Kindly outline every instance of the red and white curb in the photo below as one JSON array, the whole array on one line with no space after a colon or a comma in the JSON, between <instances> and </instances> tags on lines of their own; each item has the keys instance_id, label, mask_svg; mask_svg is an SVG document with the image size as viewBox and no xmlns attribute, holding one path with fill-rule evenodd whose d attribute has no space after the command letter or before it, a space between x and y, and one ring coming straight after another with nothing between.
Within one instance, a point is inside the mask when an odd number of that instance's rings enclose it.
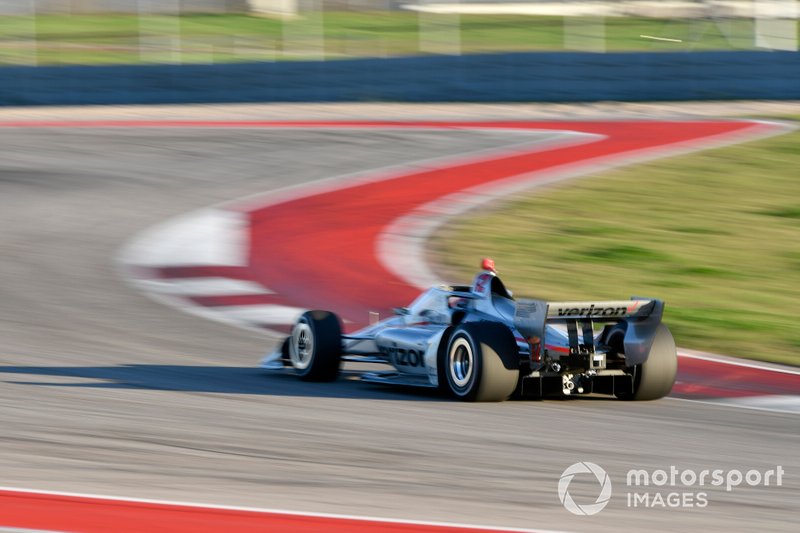
<instances>
[{"instance_id":1,"label":"red and white curb","mask_svg":"<svg viewBox=\"0 0 800 533\"><path fill-rule=\"evenodd\" d=\"M5 531L41 531L56 532L79 531L83 533L139 533L143 532L196 533L217 533L221 531L234 531L238 533L260 533L266 531L300 533L373 533L378 531L388 533L549 533L544 530L501 528L486 526L320 513L304 513L275 509L217 505L147 499L126 498L99 495L0 487L0 506L3 524L15 528Z\"/></svg>"},{"instance_id":2,"label":"red and white curb","mask_svg":"<svg viewBox=\"0 0 800 533\"><path fill-rule=\"evenodd\" d=\"M268 207L346 188L380 181L399 180L409 173L409 168L432 168L441 169L515 154L521 151L532 153L589 142L603 136L573 131L545 130L546 138L529 139L530 134L542 135L539 130L497 128L509 134L509 146L461 155L411 161L401 166L393 166L329 178L311 183L288 187L185 214L166 221L140 234L122 249L117 258L125 278L154 299L193 314L249 329L268 330L284 333L309 306L286 305L281 295L264 286L258 274L248 269L249 247L258 245L250 237L249 217L251 213ZM424 259L415 265L419 287L440 283L431 272ZM397 129L400 125L348 123L341 126L348 128ZM419 127L412 123L401 125L406 129L450 129L443 125ZM391 272L391 259L383 252L380 257ZM298 123L267 127L307 127ZM337 128L340 124L323 124L323 128ZM388 238L394 231L390 228L384 233ZM460 130L481 129L464 126ZM353 324L353 320L345 318L345 324ZM370 216L366 205L365 216Z\"/></svg>"},{"instance_id":3,"label":"red and white curb","mask_svg":"<svg viewBox=\"0 0 800 533\"><path fill-rule=\"evenodd\" d=\"M743 360L682 349L679 349L679 358L678 377L670 397L726 406L783 413L800 414L800 371L778 365Z\"/></svg>"},{"instance_id":4,"label":"red and white curb","mask_svg":"<svg viewBox=\"0 0 800 533\"><path fill-rule=\"evenodd\" d=\"M261 127L374 128L464 128L553 132L546 142L518 143L509 148L419 164L409 161L409 169L382 169L267 193L170 220L138 237L119 254L127 278L154 297L189 312L247 328L285 332L306 308L329 308L341 313L348 328L366 324L369 311L385 312L393 306L410 301L420 288L441 282L426 263L424 244L433 231L450 218L514 193L610 167L734 143L779 133L787 127L778 124L745 121L659 122L616 122L414 123L373 123L265 124ZM690 354L681 351L679 376L672 396L750 408L800 413L800 372L706 355Z\"/></svg>"},{"instance_id":5,"label":"red and white curb","mask_svg":"<svg viewBox=\"0 0 800 533\"><path fill-rule=\"evenodd\" d=\"M154 298L196 314L242 327L285 331L304 308L335 308L354 327L367 321L367 310L382 310L412 300L420 286L434 282L436 277L424 261L423 245L430 232L449 217L510 193L606 167L775 134L784 129L780 125L745 121L579 122L418 122L412 123L340 122L286 123L264 122L96 121L92 122L0 123L0 127L304 128L489 129L518 132L550 131L554 142L550 146L522 144L505 151L493 151L464 158L448 158L411 170L386 169L268 193L254 198L185 215L148 230L126 246L118 259L124 276ZM137 532L272 531L422 532L455 533L526 530L287 511L120 498L0 487L0 505L3 525L29 531ZM682 354L674 396L753 409L799 413L800 371L698 354Z\"/></svg>"},{"instance_id":6,"label":"red and white curb","mask_svg":"<svg viewBox=\"0 0 800 533\"><path fill-rule=\"evenodd\" d=\"M291 324L305 309L268 302L276 293L248 274L248 219L244 213L223 208L207 208L171 219L144 232L131 242L120 252L118 259L128 280L144 292L163 303L177 307L184 311L245 328L258 328L260 324Z\"/></svg>"}]
</instances>

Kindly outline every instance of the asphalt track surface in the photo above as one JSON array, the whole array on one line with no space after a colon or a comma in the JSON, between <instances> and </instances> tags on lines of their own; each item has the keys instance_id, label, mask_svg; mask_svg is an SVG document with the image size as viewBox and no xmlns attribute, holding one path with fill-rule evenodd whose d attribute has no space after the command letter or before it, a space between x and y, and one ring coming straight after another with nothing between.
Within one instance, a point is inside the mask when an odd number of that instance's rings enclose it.
<instances>
[{"instance_id":1,"label":"asphalt track surface","mask_svg":"<svg viewBox=\"0 0 800 533\"><path fill-rule=\"evenodd\" d=\"M795 530L800 486L800 419L795 415L700 404L671 399L641 404L598 399L465 405L427 393L379 388L342 379L335 383L307 385L287 376L265 376L254 365L271 343L267 337L179 313L147 299L121 282L112 259L124 242L142 229L182 212L287 185L508 143L508 138L493 132L380 132L151 129L10 129L0 131L4 155L0 163L0 402L0 469L3 485L135 497L542 529L610 531L622 528L660 530ZM565 512L555 492L559 477L567 465L588 460L603 466L615 480L624 480L627 469L772 469L781 464L786 472L782 487L707 488L709 507L678 509L629 509L622 482L608 507L599 516L580 518ZM596 486L575 481L573 496L596 495Z\"/></svg>"}]
</instances>

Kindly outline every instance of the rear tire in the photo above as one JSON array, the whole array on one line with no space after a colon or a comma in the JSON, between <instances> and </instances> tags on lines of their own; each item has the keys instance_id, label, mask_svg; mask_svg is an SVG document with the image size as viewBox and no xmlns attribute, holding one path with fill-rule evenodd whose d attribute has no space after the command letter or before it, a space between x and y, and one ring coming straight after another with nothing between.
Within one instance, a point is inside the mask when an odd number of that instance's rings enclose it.
<instances>
[{"instance_id":1,"label":"rear tire","mask_svg":"<svg viewBox=\"0 0 800 533\"><path fill-rule=\"evenodd\" d=\"M677 355L675 342L667 326L663 324L659 324L647 359L642 363L628 368L629 372L632 376L633 382L633 392L616 393L617 397L623 400L647 401L661 398L669 394L675 382L677 373ZM612 345L612 341L607 344Z\"/></svg>"},{"instance_id":2,"label":"rear tire","mask_svg":"<svg viewBox=\"0 0 800 533\"><path fill-rule=\"evenodd\" d=\"M325 311L314 310L304 313L295 325L288 340L289 360L300 380L322 382L335 380L339 372L341 360L341 326L338 318L335 314Z\"/></svg>"},{"instance_id":3,"label":"rear tire","mask_svg":"<svg viewBox=\"0 0 800 533\"><path fill-rule=\"evenodd\" d=\"M507 328L499 324L487 322L462 324L456 328L439 363L444 371L445 383L452 395L463 401L490 402L504 401L510 397L515 390L519 381L520 371L518 365L516 344Z\"/></svg>"}]
</instances>

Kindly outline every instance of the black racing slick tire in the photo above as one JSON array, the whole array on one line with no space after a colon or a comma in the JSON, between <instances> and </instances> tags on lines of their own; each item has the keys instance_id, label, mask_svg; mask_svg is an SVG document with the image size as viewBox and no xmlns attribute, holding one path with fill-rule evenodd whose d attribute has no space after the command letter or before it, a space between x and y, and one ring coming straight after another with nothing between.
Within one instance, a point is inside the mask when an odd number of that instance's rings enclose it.
<instances>
[{"instance_id":1,"label":"black racing slick tire","mask_svg":"<svg viewBox=\"0 0 800 533\"><path fill-rule=\"evenodd\" d=\"M461 324L455 329L439 362L442 367L447 389L454 396L462 401L485 402L495 402L507 400L517 388L520 376L518 350L510 331L500 324L487 322Z\"/></svg>"},{"instance_id":2,"label":"black racing slick tire","mask_svg":"<svg viewBox=\"0 0 800 533\"><path fill-rule=\"evenodd\" d=\"M677 374L677 355L676 346L671 333L665 324L660 324L656 331L654 340L647 358L643 363L629 367L627 371L631 374L633 383L632 391L617 392L616 396L623 400L648 401L662 398L669 394L675 382ZM609 346L621 342L617 333L617 339L609 339ZM624 339L624 328L621 335ZM610 334L615 335L614 330Z\"/></svg>"},{"instance_id":3,"label":"black racing slick tire","mask_svg":"<svg viewBox=\"0 0 800 533\"><path fill-rule=\"evenodd\" d=\"M319 382L333 381L337 378L341 363L341 323L335 314L325 311L315 310L305 312L296 323L289 338L289 360L297 375L301 380Z\"/></svg>"}]
</instances>

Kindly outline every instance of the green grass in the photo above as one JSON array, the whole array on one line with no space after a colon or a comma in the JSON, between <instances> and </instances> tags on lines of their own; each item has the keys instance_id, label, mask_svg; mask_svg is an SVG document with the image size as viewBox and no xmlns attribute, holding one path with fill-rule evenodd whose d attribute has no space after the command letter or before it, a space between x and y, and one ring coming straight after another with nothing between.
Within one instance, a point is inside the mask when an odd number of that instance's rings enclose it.
<instances>
[{"instance_id":1,"label":"green grass","mask_svg":"<svg viewBox=\"0 0 800 533\"><path fill-rule=\"evenodd\" d=\"M635 295L658 297L666 301L665 319L680 346L744 357L800 365L800 161L800 131L759 141L620 169L529 195L458 220L434 237L430 248L454 279L470 280L480 256L493 256L507 285L518 294L553 299L613 299Z\"/></svg>"},{"instance_id":2,"label":"green grass","mask_svg":"<svg viewBox=\"0 0 800 533\"><path fill-rule=\"evenodd\" d=\"M342 13L326 12L286 21L245 15L185 15L181 17L116 15L42 15L35 18L0 16L0 64L127 64L173 62L196 63L303 59L400 56L427 53L429 49L420 50L420 15L407 12ZM746 20L735 20L718 23L708 20L672 20L629 18L605 19L604 38L586 38L610 51L673 51L747 49L753 48L753 22ZM421 26L434 29L425 35L425 41L452 43L457 34L462 53L483 53L509 51L560 50L565 49L563 17L485 15L437 18L428 14ZM581 22L571 18L570 26L578 35L592 36L598 20ZM642 39L641 35L681 39L680 43ZM459 21L459 30L453 30L452 21Z\"/></svg>"}]
</instances>

